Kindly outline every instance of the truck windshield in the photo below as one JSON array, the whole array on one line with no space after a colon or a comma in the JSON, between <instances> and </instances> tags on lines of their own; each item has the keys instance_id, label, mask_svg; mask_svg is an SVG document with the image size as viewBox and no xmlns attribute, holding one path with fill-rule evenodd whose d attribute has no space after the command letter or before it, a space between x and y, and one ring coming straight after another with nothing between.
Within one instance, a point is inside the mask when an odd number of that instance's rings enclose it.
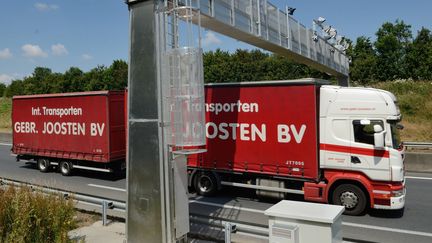
<instances>
[{"instance_id":1,"label":"truck windshield","mask_svg":"<svg viewBox=\"0 0 432 243\"><path fill-rule=\"evenodd\" d=\"M393 148L396 149L400 148L401 144L400 134L399 130L403 129L403 126L400 124L396 122L389 122L391 127L391 133Z\"/></svg>"}]
</instances>

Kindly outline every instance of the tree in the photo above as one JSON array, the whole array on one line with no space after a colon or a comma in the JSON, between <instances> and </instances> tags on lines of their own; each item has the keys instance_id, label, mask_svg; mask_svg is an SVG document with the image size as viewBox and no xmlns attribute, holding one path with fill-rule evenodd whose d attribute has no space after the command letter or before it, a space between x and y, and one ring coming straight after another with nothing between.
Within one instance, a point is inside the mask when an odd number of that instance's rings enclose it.
<instances>
[{"instance_id":1,"label":"tree","mask_svg":"<svg viewBox=\"0 0 432 243\"><path fill-rule=\"evenodd\" d=\"M350 69L350 75L351 79L358 82L363 85L365 85L370 82L374 80L376 76L376 71L377 59L373 45L370 40L371 39L366 37L362 36L357 38L355 46L351 49L348 55L351 57L352 61Z\"/></svg>"},{"instance_id":2,"label":"tree","mask_svg":"<svg viewBox=\"0 0 432 243\"><path fill-rule=\"evenodd\" d=\"M25 94L24 87L24 82L21 80L13 80L8 86L6 89L5 94L6 97L11 97L15 95L21 95Z\"/></svg>"},{"instance_id":3,"label":"tree","mask_svg":"<svg viewBox=\"0 0 432 243\"><path fill-rule=\"evenodd\" d=\"M408 68L410 71L410 76L415 80L432 80L432 35L430 30L423 27L418 33L416 38L415 38L411 47L408 51L407 60L408 64Z\"/></svg>"},{"instance_id":4,"label":"tree","mask_svg":"<svg viewBox=\"0 0 432 243\"><path fill-rule=\"evenodd\" d=\"M51 69L43 67L36 67L33 72L32 76L24 78L23 82L24 88L24 93L27 94L42 94L49 93L51 84L48 82L52 79L49 78L52 73Z\"/></svg>"},{"instance_id":5,"label":"tree","mask_svg":"<svg viewBox=\"0 0 432 243\"><path fill-rule=\"evenodd\" d=\"M309 77L324 78L328 78L329 76L321 72L311 69L305 65L295 63L282 56L270 54L257 50L243 50L239 49L234 53L231 54L227 52L218 49L214 52L210 52L204 53L204 77L205 82L242 82L249 81L272 80L282 80Z\"/></svg>"},{"instance_id":6,"label":"tree","mask_svg":"<svg viewBox=\"0 0 432 243\"><path fill-rule=\"evenodd\" d=\"M128 80L128 65L125 61L121 60L115 60L112 64L106 71L109 78L109 82L108 87L109 90L122 90L126 88Z\"/></svg>"},{"instance_id":7,"label":"tree","mask_svg":"<svg viewBox=\"0 0 432 243\"><path fill-rule=\"evenodd\" d=\"M106 75L106 67L102 65L98 65L97 67L90 70L89 72L85 73L84 78L86 84L85 87L85 91L93 91L104 90L108 90L109 85L111 78Z\"/></svg>"},{"instance_id":8,"label":"tree","mask_svg":"<svg viewBox=\"0 0 432 243\"><path fill-rule=\"evenodd\" d=\"M75 92L84 91L86 87L84 79L84 75L83 71L76 67L71 67L64 73L63 77L64 83L63 82L62 92Z\"/></svg>"},{"instance_id":9,"label":"tree","mask_svg":"<svg viewBox=\"0 0 432 243\"><path fill-rule=\"evenodd\" d=\"M0 97L3 97L5 95L6 85L4 83L0 83Z\"/></svg>"},{"instance_id":10,"label":"tree","mask_svg":"<svg viewBox=\"0 0 432 243\"><path fill-rule=\"evenodd\" d=\"M204 81L208 83L212 83L225 82L229 81L232 77L230 63L231 65L231 56L228 52L217 49L215 52L211 51L204 53L203 57L204 73Z\"/></svg>"},{"instance_id":11,"label":"tree","mask_svg":"<svg viewBox=\"0 0 432 243\"><path fill-rule=\"evenodd\" d=\"M376 33L377 39L375 43L375 47L377 52L377 69L376 74L378 79L383 81L387 80L404 79L409 77L409 73L406 58L406 54L412 40L411 26L404 23L404 21L397 19L394 24L389 22L384 23Z\"/></svg>"}]
</instances>

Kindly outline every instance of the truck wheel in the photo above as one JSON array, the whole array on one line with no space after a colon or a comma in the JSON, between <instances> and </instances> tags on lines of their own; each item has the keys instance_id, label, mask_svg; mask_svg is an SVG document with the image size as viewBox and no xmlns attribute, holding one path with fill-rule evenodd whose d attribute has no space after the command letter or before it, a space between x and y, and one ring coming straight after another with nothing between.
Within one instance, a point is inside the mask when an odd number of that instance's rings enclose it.
<instances>
[{"instance_id":1,"label":"truck wheel","mask_svg":"<svg viewBox=\"0 0 432 243\"><path fill-rule=\"evenodd\" d=\"M210 196L217 192L217 181L214 175L211 173L200 172L195 176L195 180L194 183L197 194L204 196Z\"/></svg>"},{"instance_id":2,"label":"truck wheel","mask_svg":"<svg viewBox=\"0 0 432 243\"><path fill-rule=\"evenodd\" d=\"M73 167L72 163L67 161L63 161L61 162L60 163L60 171L62 175L67 176L71 175Z\"/></svg>"},{"instance_id":3,"label":"truck wheel","mask_svg":"<svg viewBox=\"0 0 432 243\"><path fill-rule=\"evenodd\" d=\"M332 200L333 204L338 205L345 206L344 214L349 215L361 215L365 211L367 204L367 198L363 190L356 185L346 184L342 184L337 187L334 191L332 196Z\"/></svg>"},{"instance_id":4,"label":"truck wheel","mask_svg":"<svg viewBox=\"0 0 432 243\"><path fill-rule=\"evenodd\" d=\"M47 159L41 158L37 160L37 166L40 171L44 173L48 172L50 168L50 161Z\"/></svg>"}]
</instances>

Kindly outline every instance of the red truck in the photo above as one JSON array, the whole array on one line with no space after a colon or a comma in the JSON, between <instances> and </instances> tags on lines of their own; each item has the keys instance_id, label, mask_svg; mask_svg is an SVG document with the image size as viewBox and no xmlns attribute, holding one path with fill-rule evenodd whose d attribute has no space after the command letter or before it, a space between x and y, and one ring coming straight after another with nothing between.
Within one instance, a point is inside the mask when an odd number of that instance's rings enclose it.
<instances>
[{"instance_id":1,"label":"red truck","mask_svg":"<svg viewBox=\"0 0 432 243\"><path fill-rule=\"evenodd\" d=\"M405 197L403 151L398 133L401 116L395 96L388 91L366 88L352 88L324 85L321 81L313 79L304 80L213 84L205 86L206 105L206 153L188 156L189 185L202 195L212 195L223 186L233 186L255 189L258 195L283 198L287 193L302 194L307 201L345 205L345 214L360 215L366 208L389 209L400 209L404 207ZM72 168L111 171L124 166L126 145L125 140L125 92L102 92L92 92L46 95L18 96L13 98L13 151L19 159L36 160L40 171L46 171L53 165L58 165L64 175L70 174Z\"/></svg>"},{"instance_id":2,"label":"red truck","mask_svg":"<svg viewBox=\"0 0 432 243\"><path fill-rule=\"evenodd\" d=\"M225 185L255 189L258 195L268 195L282 197L287 193L302 194L306 201L311 201L344 205L346 209L345 213L354 215L361 214L367 207L383 209L400 209L404 207L405 197L403 153L398 134L399 122L401 117L395 96L387 91L365 88L352 88L323 85L319 80L306 79L293 81L255 82L220 84L210 84L205 87L205 96L207 152L188 157L189 185L202 195L211 195Z\"/></svg>"},{"instance_id":3,"label":"red truck","mask_svg":"<svg viewBox=\"0 0 432 243\"><path fill-rule=\"evenodd\" d=\"M13 141L12 152L17 155L17 160L23 160L36 161L39 171L48 172L53 166L58 166L62 175L70 175L73 169L83 169L107 172L119 171L125 167L126 150L125 131L125 93L121 91L97 91L89 92L19 96L14 96L12 106Z\"/></svg>"}]
</instances>

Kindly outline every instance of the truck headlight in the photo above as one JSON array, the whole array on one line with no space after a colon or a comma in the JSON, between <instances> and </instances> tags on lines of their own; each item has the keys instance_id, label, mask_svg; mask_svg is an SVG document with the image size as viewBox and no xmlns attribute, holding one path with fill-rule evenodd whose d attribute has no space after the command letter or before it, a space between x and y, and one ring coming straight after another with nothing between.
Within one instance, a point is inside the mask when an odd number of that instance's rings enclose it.
<instances>
[{"instance_id":1,"label":"truck headlight","mask_svg":"<svg viewBox=\"0 0 432 243\"><path fill-rule=\"evenodd\" d=\"M400 189L402 190L393 191L391 192L391 196L394 197L399 197L404 195L404 189Z\"/></svg>"}]
</instances>

